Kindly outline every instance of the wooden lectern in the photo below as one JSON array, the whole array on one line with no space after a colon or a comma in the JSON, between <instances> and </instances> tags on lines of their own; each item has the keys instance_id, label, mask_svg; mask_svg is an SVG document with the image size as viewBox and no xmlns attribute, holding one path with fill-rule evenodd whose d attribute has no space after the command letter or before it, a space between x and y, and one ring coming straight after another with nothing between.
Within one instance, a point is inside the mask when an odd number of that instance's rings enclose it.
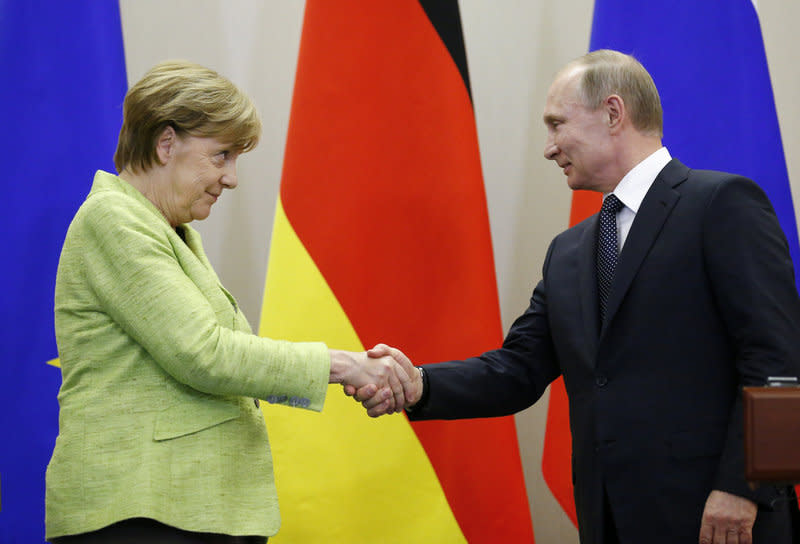
<instances>
[{"instance_id":1,"label":"wooden lectern","mask_svg":"<svg viewBox=\"0 0 800 544\"><path fill-rule=\"evenodd\" d=\"M743 387L744 417L745 472L747 480L753 482L800 482L800 386L768 386L764 387Z\"/></svg>"}]
</instances>

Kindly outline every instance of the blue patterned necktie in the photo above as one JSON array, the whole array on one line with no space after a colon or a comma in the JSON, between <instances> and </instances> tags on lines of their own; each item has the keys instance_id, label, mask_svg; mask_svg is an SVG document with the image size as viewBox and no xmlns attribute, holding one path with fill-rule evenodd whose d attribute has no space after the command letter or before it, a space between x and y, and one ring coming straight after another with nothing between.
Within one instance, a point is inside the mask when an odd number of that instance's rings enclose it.
<instances>
[{"instance_id":1,"label":"blue patterned necktie","mask_svg":"<svg viewBox=\"0 0 800 544\"><path fill-rule=\"evenodd\" d=\"M618 255L618 247L616 215L625 206L614 194L610 194L604 199L599 218L599 226L597 250L597 271L600 317L600 326L604 323L608 298L611 291Z\"/></svg>"}]
</instances>

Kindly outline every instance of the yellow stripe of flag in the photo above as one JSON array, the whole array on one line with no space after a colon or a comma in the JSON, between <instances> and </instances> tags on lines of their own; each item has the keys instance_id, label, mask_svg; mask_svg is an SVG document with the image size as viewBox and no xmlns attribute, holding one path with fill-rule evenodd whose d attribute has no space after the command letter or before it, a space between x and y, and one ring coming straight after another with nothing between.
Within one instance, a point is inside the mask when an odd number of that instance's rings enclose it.
<instances>
[{"instance_id":1,"label":"yellow stripe of flag","mask_svg":"<svg viewBox=\"0 0 800 544\"><path fill-rule=\"evenodd\" d=\"M276 543L355 542L405 543L412 542L466 543L428 458L405 416L395 415L375 420L368 418L361 406L343 394L340 386L331 386L322 414L280 406L264 406L274 460L276 479L283 521L281 530L274 539ZM363 347L345 313L291 226L279 200L274 224L259 335L296 341L320 340L335 348L361 351Z\"/></svg>"}]
</instances>

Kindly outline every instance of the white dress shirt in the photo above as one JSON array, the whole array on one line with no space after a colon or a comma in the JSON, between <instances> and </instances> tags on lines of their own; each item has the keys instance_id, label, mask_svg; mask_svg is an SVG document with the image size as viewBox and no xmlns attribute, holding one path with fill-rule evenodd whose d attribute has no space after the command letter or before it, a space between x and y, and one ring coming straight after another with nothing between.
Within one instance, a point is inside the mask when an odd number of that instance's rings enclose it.
<instances>
[{"instance_id":1,"label":"white dress shirt","mask_svg":"<svg viewBox=\"0 0 800 544\"><path fill-rule=\"evenodd\" d=\"M662 147L639 163L624 176L612 193L625 205L618 213L616 219L617 227L618 251L621 252L637 212L645 196L658 174L672 158L666 147Z\"/></svg>"}]
</instances>

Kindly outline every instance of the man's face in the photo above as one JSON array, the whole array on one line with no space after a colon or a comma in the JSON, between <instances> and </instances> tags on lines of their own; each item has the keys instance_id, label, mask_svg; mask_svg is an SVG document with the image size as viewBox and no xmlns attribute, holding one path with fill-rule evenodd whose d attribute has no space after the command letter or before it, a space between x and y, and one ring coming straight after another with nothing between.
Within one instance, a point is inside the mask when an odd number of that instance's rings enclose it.
<instances>
[{"instance_id":1,"label":"man's face","mask_svg":"<svg viewBox=\"0 0 800 544\"><path fill-rule=\"evenodd\" d=\"M551 86L547 98L543 116L548 133L544 151L545 158L555 161L567 177L568 186L573 190L580 189L609 192L619 180L610 180L608 173L613 170L614 157L612 151L607 112L603 105L593 112L584 105L578 93L580 69L574 69L558 76Z\"/></svg>"}]
</instances>

